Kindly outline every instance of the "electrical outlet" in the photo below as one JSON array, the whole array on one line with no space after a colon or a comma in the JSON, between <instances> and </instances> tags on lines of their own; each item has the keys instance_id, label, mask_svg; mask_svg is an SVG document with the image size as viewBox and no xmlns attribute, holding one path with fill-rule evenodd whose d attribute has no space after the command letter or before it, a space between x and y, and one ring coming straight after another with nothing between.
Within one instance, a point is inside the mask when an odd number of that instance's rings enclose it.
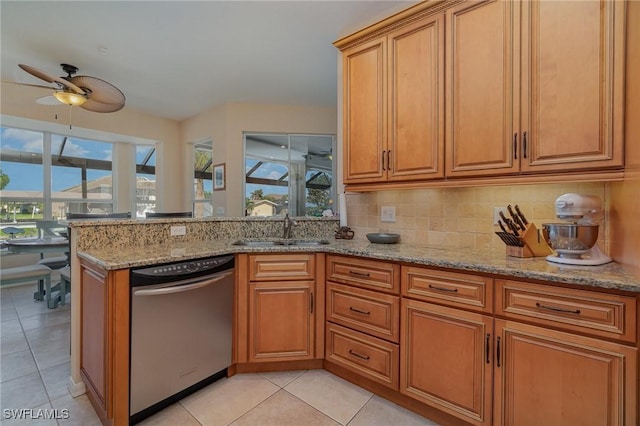
<instances>
[{"instance_id":1,"label":"electrical outlet","mask_svg":"<svg viewBox=\"0 0 640 426\"><path fill-rule=\"evenodd\" d=\"M219 216L223 216L225 213L225 208L222 206L217 206L216 209L216 215Z\"/></svg>"},{"instance_id":2,"label":"electrical outlet","mask_svg":"<svg viewBox=\"0 0 640 426\"><path fill-rule=\"evenodd\" d=\"M183 226L171 226L170 229L170 235L173 236L182 236L186 235L186 226L182 225Z\"/></svg>"},{"instance_id":3,"label":"electrical outlet","mask_svg":"<svg viewBox=\"0 0 640 426\"><path fill-rule=\"evenodd\" d=\"M504 207L494 207L493 224L494 225L498 226L498 221L501 220L500 216L500 212L502 212L506 217L510 217L509 216L508 210Z\"/></svg>"},{"instance_id":4,"label":"electrical outlet","mask_svg":"<svg viewBox=\"0 0 640 426\"><path fill-rule=\"evenodd\" d=\"M394 206L381 206L381 216L380 220L383 222L396 222L396 207Z\"/></svg>"}]
</instances>

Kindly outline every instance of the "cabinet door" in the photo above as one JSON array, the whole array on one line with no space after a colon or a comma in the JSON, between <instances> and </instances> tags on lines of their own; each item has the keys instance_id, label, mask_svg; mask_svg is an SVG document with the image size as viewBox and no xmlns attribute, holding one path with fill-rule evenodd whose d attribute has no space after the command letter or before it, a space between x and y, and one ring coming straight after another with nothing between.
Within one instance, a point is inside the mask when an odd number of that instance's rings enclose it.
<instances>
[{"instance_id":1,"label":"cabinet door","mask_svg":"<svg viewBox=\"0 0 640 426\"><path fill-rule=\"evenodd\" d=\"M504 320L496 320L497 339L501 340L500 349L496 348L498 359L496 363L494 425L540 426L560 426L573 425L590 426L636 424L637 396L636 384L637 378L637 349L618 344Z\"/></svg>"},{"instance_id":2,"label":"cabinet door","mask_svg":"<svg viewBox=\"0 0 640 426\"><path fill-rule=\"evenodd\" d=\"M344 159L344 183L380 182L386 178L385 166L383 162L383 152L386 148L386 38L381 38L343 51L343 98L344 147L343 151Z\"/></svg>"},{"instance_id":3,"label":"cabinet door","mask_svg":"<svg viewBox=\"0 0 640 426\"><path fill-rule=\"evenodd\" d=\"M519 3L514 1L491 0L478 2L465 2L447 11L446 79L448 104L446 122L447 177L504 174L520 171L517 146L518 118L516 112L519 104L518 69L517 52L519 28L518 13Z\"/></svg>"},{"instance_id":4,"label":"cabinet door","mask_svg":"<svg viewBox=\"0 0 640 426\"><path fill-rule=\"evenodd\" d=\"M492 368L493 362L490 350L493 319L488 316L402 298L400 382L401 392L419 401L437 408L475 425L491 425Z\"/></svg>"},{"instance_id":5,"label":"cabinet door","mask_svg":"<svg viewBox=\"0 0 640 426\"><path fill-rule=\"evenodd\" d=\"M523 153L522 171L567 170L622 166L622 135L624 43L624 1L596 1L573 1L557 2L531 1L523 4L523 23L530 23L523 31L522 55L523 67L522 131L527 133L527 146Z\"/></svg>"},{"instance_id":6,"label":"cabinet door","mask_svg":"<svg viewBox=\"0 0 640 426\"><path fill-rule=\"evenodd\" d=\"M415 23L389 34L388 39L389 53L388 84L389 96L388 115L389 119L388 148L386 156L388 180L420 180L444 177L444 17L442 13L424 18Z\"/></svg>"},{"instance_id":7,"label":"cabinet door","mask_svg":"<svg viewBox=\"0 0 640 426\"><path fill-rule=\"evenodd\" d=\"M313 281L285 281L277 282L251 283L249 294L249 361L278 361L312 359L314 355L314 318Z\"/></svg>"},{"instance_id":8,"label":"cabinet door","mask_svg":"<svg viewBox=\"0 0 640 426\"><path fill-rule=\"evenodd\" d=\"M129 419L129 305L129 270L106 271L83 262L80 267L82 308L80 325L82 342L80 354L80 371L87 388L87 395L98 416L105 422L113 422L113 424L126 424Z\"/></svg>"}]
</instances>

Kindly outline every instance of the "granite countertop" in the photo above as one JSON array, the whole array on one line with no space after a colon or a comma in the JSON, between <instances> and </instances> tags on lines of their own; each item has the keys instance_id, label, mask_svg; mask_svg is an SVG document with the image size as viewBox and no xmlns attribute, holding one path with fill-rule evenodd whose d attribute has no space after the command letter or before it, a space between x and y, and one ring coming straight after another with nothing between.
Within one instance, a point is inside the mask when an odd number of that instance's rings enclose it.
<instances>
[{"instance_id":1,"label":"granite countertop","mask_svg":"<svg viewBox=\"0 0 640 426\"><path fill-rule=\"evenodd\" d=\"M628 291L640 293L640 278L637 272L616 263L599 266L579 266L555 264L547 261L543 258L517 258L493 254L489 252L473 250L450 250L403 243L397 244L373 244L364 239L344 240L331 240L329 244L309 246L278 246L260 247L233 245L231 240L184 242L177 242L143 246L132 246L128 249L94 249L78 252L78 256L94 263L108 270L122 269L234 253L319 252L367 257L374 259L411 263L419 265L442 267L465 271L486 273L516 278L541 280L554 282Z\"/></svg>"}]
</instances>

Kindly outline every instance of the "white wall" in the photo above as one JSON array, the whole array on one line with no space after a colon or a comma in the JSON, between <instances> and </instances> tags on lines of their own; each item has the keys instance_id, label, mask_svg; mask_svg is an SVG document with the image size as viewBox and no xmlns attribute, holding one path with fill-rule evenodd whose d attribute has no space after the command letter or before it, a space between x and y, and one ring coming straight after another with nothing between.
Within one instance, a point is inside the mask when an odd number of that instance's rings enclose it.
<instances>
[{"instance_id":1,"label":"white wall","mask_svg":"<svg viewBox=\"0 0 640 426\"><path fill-rule=\"evenodd\" d=\"M213 148L214 164L226 163L226 191L214 191L213 198L214 206L224 206L226 216L243 216L244 204L243 184L245 176L244 163L243 132L305 133L314 134L337 134L337 116L335 107L314 107L310 106L233 103L218 107L182 122L182 138L187 142L195 142L209 139L213 140Z\"/></svg>"}]
</instances>

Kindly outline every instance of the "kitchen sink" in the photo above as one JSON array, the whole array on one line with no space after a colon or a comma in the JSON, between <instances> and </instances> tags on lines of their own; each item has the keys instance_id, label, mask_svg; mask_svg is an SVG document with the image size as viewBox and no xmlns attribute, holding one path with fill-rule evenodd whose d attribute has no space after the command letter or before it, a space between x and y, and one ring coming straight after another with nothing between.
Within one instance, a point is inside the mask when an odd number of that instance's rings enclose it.
<instances>
[{"instance_id":1,"label":"kitchen sink","mask_svg":"<svg viewBox=\"0 0 640 426\"><path fill-rule=\"evenodd\" d=\"M325 239L294 239L288 240L284 239L262 240L252 240L242 239L240 240L236 240L231 244L235 245L253 247L260 247L283 246L314 246L325 245L331 243Z\"/></svg>"}]
</instances>

